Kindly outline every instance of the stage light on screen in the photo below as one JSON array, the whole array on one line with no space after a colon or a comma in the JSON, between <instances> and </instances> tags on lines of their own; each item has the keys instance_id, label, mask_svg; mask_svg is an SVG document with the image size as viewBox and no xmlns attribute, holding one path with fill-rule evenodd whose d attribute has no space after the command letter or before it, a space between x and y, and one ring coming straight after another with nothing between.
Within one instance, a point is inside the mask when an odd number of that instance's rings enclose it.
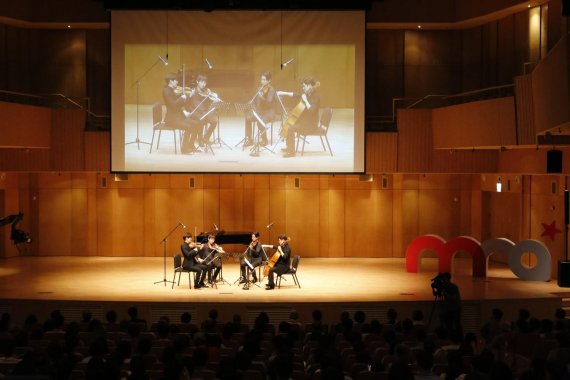
<instances>
[{"instance_id":1,"label":"stage light on screen","mask_svg":"<svg viewBox=\"0 0 570 380\"><path fill-rule=\"evenodd\" d=\"M364 89L365 11L355 11L170 11L166 14L158 11L121 10L111 12L112 96L111 168L112 172L220 173L364 173ZM148 141L148 148L126 143L138 139ZM143 76L136 87L130 85Z\"/></svg>"}]
</instances>

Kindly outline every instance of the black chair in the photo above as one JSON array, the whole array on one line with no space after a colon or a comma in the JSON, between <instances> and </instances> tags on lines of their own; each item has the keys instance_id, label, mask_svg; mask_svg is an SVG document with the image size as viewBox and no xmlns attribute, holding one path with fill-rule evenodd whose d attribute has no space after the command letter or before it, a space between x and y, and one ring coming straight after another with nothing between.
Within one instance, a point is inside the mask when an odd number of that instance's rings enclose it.
<instances>
[{"instance_id":1,"label":"black chair","mask_svg":"<svg viewBox=\"0 0 570 380\"><path fill-rule=\"evenodd\" d=\"M177 154L177 136L176 131L178 130L181 136L181 131L175 126L167 125L164 121L164 117L162 109L162 104L157 102L153 104L152 108L153 120L153 133L150 145L150 149L149 153L152 153L152 149L156 132L158 131L159 133L157 141L156 150L158 150L160 142L161 132L164 131L172 131L174 139L174 144L175 154Z\"/></svg>"},{"instance_id":2,"label":"black chair","mask_svg":"<svg viewBox=\"0 0 570 380\"><path fill-rule=\"evenodd\" d=\"M327 136L331 119L332 119L332 108L327 107L323 109L321 114L318 128L316 130L306 133L297 133L296 151L298 151L299 145L300 140L303 140L303 143L301 151L301 155L303 155L306 141L307 137L312 136L317 136L320 138L324 151L328 149L331 156L334 156ZM327 145L324 144L325 140Z\"/></svg>"},{"instance_id":3,"label":"black chair","mask_svg":"<svg viewBox=\"0 0 570 380\"><path fill-rule=\"evenodd\" d=\"M299 255L295 255L293 259L292 264L288 271L280 275L277 275L276 284L277 282L277 287L280 288L281 282L283 276L289 275L293 278L295 285L296 285L300 288L301 288L300 283L297 276L299 261L300 261L300 257Z\"/></svg>"},{"instance_id":4,"label":"black chair","mask_svg":"<svg viewBox=\"0 0 570 380\"><path fill-rule=\"evenodd\" d=\"M188 273L189 277L189 287L191 290L192 278L191 274L194 273L194 277L195 276L194 272L187 270L182 267L182 260L181 255L180 253L176 253L173 258L174 260L174 275L172 283L172 287L173 289L176 278L176 274L178 273L178 279L177 286L179 286L180 282L181 273Z\"/></svg>"}]
</instances>

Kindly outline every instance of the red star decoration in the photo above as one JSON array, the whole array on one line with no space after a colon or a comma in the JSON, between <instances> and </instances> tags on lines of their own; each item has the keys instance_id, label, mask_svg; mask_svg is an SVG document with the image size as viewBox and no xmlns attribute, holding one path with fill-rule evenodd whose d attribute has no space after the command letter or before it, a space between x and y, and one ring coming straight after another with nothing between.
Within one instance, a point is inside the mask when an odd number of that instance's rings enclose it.
<instances>
[{"instance_id":1,"label":"red star decoration","mask_svg":"<svg viewBox=\"0 0 570 380\"><path fill-rule=\"evenodd\" d=\"M556 221L554 221L550 224L541 223L544 230L541 235L541 237L544 236L549 236L552 241L556 240L555 239L555 235L562 232L562 231L556 228Z\"/></svg>"}]
</instances>

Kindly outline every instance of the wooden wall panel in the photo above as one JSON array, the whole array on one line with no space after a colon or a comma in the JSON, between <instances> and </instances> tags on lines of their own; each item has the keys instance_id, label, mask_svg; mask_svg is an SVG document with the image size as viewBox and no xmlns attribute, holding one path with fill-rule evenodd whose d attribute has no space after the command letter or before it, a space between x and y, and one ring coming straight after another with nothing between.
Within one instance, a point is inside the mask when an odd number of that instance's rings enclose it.
<instances>
[{"instance_id":1,"label":"wooden wall panel","mask_svg":"<svg viewBox=\"0 0 570 380\"><path fill-rule=\"evenodd\" d=\"M88 194L86 188L78 187L71 187L70 192L71 207L70 214L70 253L73 255L87 255L89 251L89 229L88 220L85 215L88 215Z\"/></svg>"},{"instance_id":2,"label":"wooden wall panel","mask_svg":"<svg viewBox=\"0 0 570 380\"><path fill-rule=\"evenodd\" d=\"M292 240L290 244L292 249L292 254L299 254L305 257L318 257L320 237L318 233L319 229L319 217L320 213L319 206L319 189L302 189L295 190L285 190L286 197L285 201L286 205L285 213L286 217L286 233ZM309 199L314 201L307 202Z\"/></svg>"},{"instance_id":3,"label":"wooden wall panel","mask_svg":"<svg viewBox=\"0 0 570 380\"><path fill-rule=\"evenodd\" d=\"M433 147L432 131L431 110L419 109L412 109L410 110L398 110L398 143L397 154L398 156L397 171L404 172L421 172L430 171Z\"/></svg>"},{"instance_id":4,"label":"wooden wall panel","mask_svg":"<svg viewBox=\"0 0 570 380\"><path fill-rule=\"evenodd\" d=\"M329 192L326 188L326 184L321 183L321 187L324 187L324 190L319 190L319 196L318 200L319 204L318 228L319 242L320 242L318 250L317 257L329 257L330 248L328 243L330 239L330 232L329 234L330 226L329 220L330 216L330 207L329 202L330 196Z\"/></svg>"},{"instance_id":5,"label":"wooden wall panel","mask_svg":"<svg viewBox=\"0 0 570 380\"><path fill-rule=\"evenodd\" d=\"M51 144L52 109L49 108L13 103L0 102L0 115L2 115L0 122L0 127L2 130L0 137L0 146L5 147L10 147L49 148Z\"/></svg>"},{"instance_id":6,"label":"wooden wall panel","mask_svg":"<svg viewBox=\"0 0 570 380\"><path fill-rule=\"evenodd\" d=\"M36 238L41 246L42 255L48 256L61 255L69 255L74 254L74 248L71 244L73 219L72 214L72 197L71 190L67 188L61 188L54 187L50 188L39 188L37 198L39 212L38 216L38 221L41 227Z\"/></svg>"},{"instance_id":7,"label":"wooden wall panel","mask_svg":"<svg viewBox=\"0 0 570 380\"><path fill-rule=\"evenodd\" d=\"M472 173L493 172L497 171L498 164L499 150L434 150L432 157L433 163L430 172L435 173Z\"/></svg>"},{"instance_id":8,"label":"wooden wall panel","mask_svg":"<svg viewBox=\"0 0 570 380\"><path fill-rule=\"evenodd\" d=\"M536 173L534 174L546 173L546 153L547 149L534 149L522 150L515 149L502 152L498 155L498 161L497 172L524 173ZM563 168L570 168L570 159L569 154L563 154ZM563 149L563 153L570 153L569 149Z\"/></svg>"},{"instance_id":9,"label":"wooden wall panel","mask_svg":"<svg viewBox=\"0 0 570 380\"><path fill-rule=\"evenodd\" d=\"M328 191L328 197L329 217L328 221L329 225L329 238L326 242L322 240L321 244L328 245L328 257L342 257L347 256L347 253L345 245L346 236L346 222L347 214L345 189L333 188ZM348 239L354 242L356 240L351 237Z\"/></svg>"},{"instance_id":10,"label":"wooden wall panel","mask_svg":"<svg viewBox=\"0 0 570 380\"><path fill-rule=\"evenodd\" d=\"M216 180L209 177L207 183L218 183L220 188L182 188L189 175L159 175L131 174L126 182L111 181L103 188L101 179L106 173L42 173L30 176L26 174L10 175L16 179L4 181L4 187L15 187L4 191L5 202L23 204L27 223L38 221L36 226L28 224L34 236L33 254L44 256L54 255L155 257L163 255L162 239L174 228L166 243L168 257L178 251L184 229L176 226L180 219L192 233L210 230L214 222L223 228L249 231L260 230L263 243L275 244L279 233L291 235L293 251L305 257L403 257L407 245L419 235L431 233L440 235L447 239L462 235L471 235L483 240L493 237L506 237L516 240L529 236L540 240L553 249L560 249L558 240L544 241L542 224L554 221L562 228L563 207L562 190L565 178L560 175L532 176L529 188L530 201L523 199L523 181L518 175L510 173L476 175L438 174L413 174L375 175L373 182L361 182L355 175L283 175L270 181L276 188L244 189L254 178ZM510 189L500 194L494 193L494 183L500 175L505 185L510 180ZM251 211L253 225L246 225L245 205L256 205ZM240 252L242 247L233 246L228 251ZM264 227L270 222L276 222L270 230ZM295 178L299 179L300 188L295 188ZM8 237L4 236L4 246L8 247Z\"/></svg>"},{"instance_id":11,"label":"wooden wall panel","mask_svg":"<svg viewBox=\"0 0 570 380\"><path fill-rule=\"evenodd\" d=\"M51 155L50 156L52 167L60 169L57 170L76 171L84 170L84 134L83 130L85 126L85 113L83 110L61 109L54 109L52 113Z\"/></svg>"},{"instance_id":12,"label":"wooden wall panel","mask_svg":"<svg viewBox=\"0 0 570 380\"><path fill-rule=\"evenodd\" d=\"M114 256L132 256L137 257L146 255L145 242L140 235L145 233L145 217L144 219L145 189L120 188L111 190L112 214L112 218L111 222L113 229L111 237Z\"/></svg>"},{"instance_id":13,"label":"wooden wall panel","mask_svg":"<svg viewBox=\"0 0 570 380\"><path fill-rule=\"evenodd\" d=\"M110 132L85 132L84 141L85 141L84 166L86 171L110 171Z\"/></svg>"},{"instance_id":14,"label":"wooden wall panel","mask_svg":"<svg viewBox=\"0 0 570 380\"><path fill-rule=\"evenodd\" d=\"M508 146L517 144L515 124L514 101L513 97L502 98L473 102L447 107L437 108L432 111L433 135L433 149L443 149Z\"/></svg>"},{"instance_id":15,"label":"wooden wall panel","mask_svg":"<svg viewBox=\"0 0 570 380\"><path fill-rule=\"evenodd\" d=\"M536 133L540 133L570 122L570 104L568 64L567 58L570 41L565 35L559 42L539 64L537 65L532 74L532 86L534 105L534 110Z\"/></svg>"},{"instance_id":16,"label":"wooden wall panel","mask_svg":"<svg viewBox=\"0 0 570 380\"><path fill-rule=\"evenodd\" d=\"M516 109L517 131L518 145L532 145L536 144L536 139L534 119L534 105L532 87L532 79L531 75L524 75L515 77Z\"/></svg>"},{"instance_id":17,"label":"wooden wall panel","mask_svg":"<svg viewBox=\"0 0 570 380\"><path fill-rule=\"evenodd\" d=\"M366 172L370 173L387 172L393 172L397 171L398 147L398 133L378 132L374 133L370 132L366 134L366 158L365 160Z\"/></svg>"}]
</instances>

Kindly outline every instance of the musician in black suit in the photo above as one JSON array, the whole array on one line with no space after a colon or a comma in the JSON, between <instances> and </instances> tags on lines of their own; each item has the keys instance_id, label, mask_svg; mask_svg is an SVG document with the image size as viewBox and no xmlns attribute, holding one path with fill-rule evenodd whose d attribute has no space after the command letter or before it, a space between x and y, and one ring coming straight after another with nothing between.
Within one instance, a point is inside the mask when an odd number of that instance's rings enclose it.
<instances>
[{"instance_id":1,"label":"musician in black suit","mask_svg":"<svg viewBox=\"0 0 570 380\"><path fill-rule=\"evenodd\" d=\"M272 78L270 71L266 71L261 74L260 82L261 86L256 93L250 102L254 107L251 113L246 116L245 123L245 136L246 138L244 146L250 146L254 144L254 135L253 137L254 125L257 123L260 132L259 133L260 144L264 146L268 144L266 130L263 125L259 125L262 123L266 125L275 119L275 91L271 84Z\"/></svg>"},{"instance_id":2,"label":"musician in black suit","mask_svg":"<svg viewBox=\"0 0 570 380\"><path fill-rule=\"evenodd\" d=\"M196 88L189 100L189 105L186 109L185 115L191 119L198 127L198 135L199 145L202 146L209 140L217 125L217 118L214 104L220 102L221 100L216 93L212 92L207 86L207 76L202 74L196 75Z\"/></svg>"},{"instance_id":3,"label":"musician in black suit","mask_svg":"<svg viewBox=\"0 0 570 380\"><path fill-rule=\"evenodd\" d=\"M268 279L268 283L266 286L266 290L271 290L275 288L274 275L275 273L280 275L288 271L290 267L290 262L291 250L289 246L289 239L284 233L278 236L279 241L279 245L263 245L263 248L272 248L278 251L269 259L269 264L274 263L273 267L269 270Z\"/></svg>"},{"instance_id":4,"label":"musician in black suit","mask_svg":"<svg viewBox=\"0 0 570 380\"><path fill-rule=\"evenodd\" d=\"M283 148L284 153L283 157L295 157L295 134L299 132L302 133L309 133L319 128L319 116L320 96L316 90L320 86L320 82L316 81L313 77L305 77L302 81L303 92L300 94L289 92L278 91L276 95L283 96L294 96L299 98L299 103L290 111L284 124L283 128L287 128L286 132L281 131L281 136L286 138L286 148ZM295 121L289 126L291 119Z\"/></svg>"},{"instance_id":5,"label":"musician in black suit","mask_svg":"<svg viewBox=\"0 0 570 380\"><path fill-rule=\"evenodd\" d=\"M221 270L222 266L220 254L225 253L222 247L215 243L215 235L211 234L208 237L208 241L205 245L204 243L198 253L198 259L197 259L200 264L205 265L208 277L208 282L212 285L216 283L217 277ZM201 285L205 286L202 279ZM214 269L213 276L211 273Z\"/></svg>"},{"instance_id":6,"label":"musician in black suit","mask_svg":"<svg viewBox=\"0 0 570 380\"><path fill-rule=\"evenodd\" d=\"M246 250L244 256L240 262L240 283L245 283L247 278L246 270L251 270L252 278L254 283L258 281L255 269L256 268L261 265L263 258L263 249L261 244L259 240L260 233L256 231L251 234L252 241ZM250 263L251 267L247 264L246 259Z\"/></svg>"},{"instance_id":7,"label":"musician in black suit","mask_svg":"<svg viewBox=\"0 0 570 380\"><path fill-rule=\"evenodd\" d=\"M184 258L183 260L182 267L186 270L193 272L196 272L195 276L194 287L196 289L201 288L203 283L204 277L206 273L206 266L198 263L197 259L199 247L200 245L193 242L192 233L186 232L182 237L184 242L181 245L181 251Z\"/></svg>"},{"instance_id":8,"label":"musician in black suit","mask_svg":"<svg viewBox=\"0 0 570 380\"><path fill-rule=\"evenodd\" d=\"M181 153L185 154L189 154L197 151L195 144L198 134L198 123L186 116L189 99L194 94L193 90L188 93L183 92L182 90L178 91L178 76L174 73L170 73L165 76L166 85L163 89L162 93L164 102L166 106L166 112L164 121L167 126L179 128L185 132L181 144Z\"/></svg>"}]
</instances>

